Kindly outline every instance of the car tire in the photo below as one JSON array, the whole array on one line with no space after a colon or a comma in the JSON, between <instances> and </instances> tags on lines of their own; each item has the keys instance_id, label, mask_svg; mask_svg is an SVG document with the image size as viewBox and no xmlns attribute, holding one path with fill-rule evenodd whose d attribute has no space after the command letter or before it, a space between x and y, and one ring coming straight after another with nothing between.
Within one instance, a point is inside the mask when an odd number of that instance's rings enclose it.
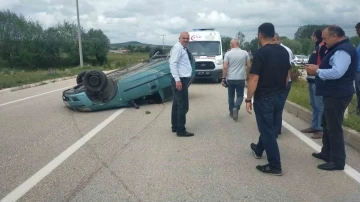
<instances>
[{"instance_id":1,"label":"car tire","mask_svg":"<svg viewBox=\"0 0 360 202\"><path fill-rule=\"evenodd\" d=\"M83 78L85 75L87 71L84 71L82 72L77 75L76 82L78 84L83 83Z\"/></svg>"},{"instance_id":2,"label":"car tire","mask_svg":"<svg viewBox=\"0 0 360 202\"><path fill-rule=\"evenodd\" d=\"M151 49L149 54L149 58L151 58L158 52L159 52L158 55L163 55L164 54L162 48L158 47L153 48Z\"/></svg>"},{"instance_id":3,"label":"car tire","mask_svg":"<svg viewBox=\"0 0 360 202\"><path fill-rule=\"evenodd\" d=\"M83 78L83 83L86 88L89 92L98 93L104 90L107 84L107 78L105 74L101 71L97 70L93 70L86 72L86 73Z\"/></svg>"}]
</instances>

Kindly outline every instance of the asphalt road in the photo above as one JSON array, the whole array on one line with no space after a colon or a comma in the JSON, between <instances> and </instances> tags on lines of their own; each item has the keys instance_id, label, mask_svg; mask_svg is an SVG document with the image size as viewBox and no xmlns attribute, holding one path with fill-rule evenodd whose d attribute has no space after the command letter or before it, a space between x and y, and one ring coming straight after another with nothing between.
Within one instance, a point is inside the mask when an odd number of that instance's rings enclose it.
<instances>
[{"instance_id":1,"label":"asphalt road","mask_svg":"<svg viewBox=\"0 0 360 202\"><path fill-rule=\"evenodd\" d=\"M313 141L308 134L300 134L298 130L308 127L307 123L285 112L283 133L278 140L283 168L283 176L268 176L254 169L256 165L267 163L265 154L263 159L255 159L249 147L250 143L257 141L258 133L254 115L246 114L243 103L238 122L228 117L227 106L227 90L218 84L194 83L190 88L190 110L187 116L187 129L195 133L195 137L177 137L170 129L170 120L171 102L141 106L140 109L129 108L87 113L73 111L66 108L61 99L61 89L76 84L73 79L17 91L0 94L0 199L8 199L13 196L21 201L87 201L268 201L360 201L360 185L359 181L360 161L360 154L351 148L346 146L348 171L321 171L315 167L323 161L311 157L311 153L321 144L320 140Z\"/></svg>"}]
</instances>

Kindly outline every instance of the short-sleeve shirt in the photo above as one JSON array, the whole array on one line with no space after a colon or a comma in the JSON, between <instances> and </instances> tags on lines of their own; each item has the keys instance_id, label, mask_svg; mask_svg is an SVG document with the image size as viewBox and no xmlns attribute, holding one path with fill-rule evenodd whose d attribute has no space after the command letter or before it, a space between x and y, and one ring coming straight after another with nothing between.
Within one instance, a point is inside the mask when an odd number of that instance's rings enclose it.
<instances>
[{"instance_id":1,"label":"short-sleeve shirt","mask_svg":"<svg viewBox=\"0 0 360 202\"><path fill-rule=\"evenodd\" d=\"M260 98L264 96L270 96L282 92L286 88L288 72L292 66L289 62L289 54L287 50L283 46L276 44L268 44L255 51L253 59L252 66L249 73L259 75L258 84L254 94L254 98Z\"/></svg>"},{"instance_id":2,"label":"short-sleeve shirt","mask_svg":"<svg viewBox=\"0 0 360 202\"><path fill-rule=\"evenodd\" d=\"M246 66L247 60L251 59L250 58L247 52L239 48L233 48L225 54L224 61L228 63L228 69L226 77L229 80L245 80L246 78Z\"/></svg>"}]
</instances>

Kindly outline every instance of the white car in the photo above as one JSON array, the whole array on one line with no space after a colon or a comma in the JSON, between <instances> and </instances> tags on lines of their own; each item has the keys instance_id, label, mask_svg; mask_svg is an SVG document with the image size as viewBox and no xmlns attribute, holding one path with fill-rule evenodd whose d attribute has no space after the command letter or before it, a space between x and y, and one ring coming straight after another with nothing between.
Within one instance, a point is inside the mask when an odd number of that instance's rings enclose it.
<instances>
[{"instance_id":1,"label":"white car","mask_svg":"<svg viewBox=\"0 0 360 202\"><path fill-rule=\"evenodd\" d=\"M293 61L296 67L297 66L302 66L302 64L307 63L308 63L309 58L307 57L309 56L301 55L294 55L294 57Z\"/></svg>"}]
</instances>

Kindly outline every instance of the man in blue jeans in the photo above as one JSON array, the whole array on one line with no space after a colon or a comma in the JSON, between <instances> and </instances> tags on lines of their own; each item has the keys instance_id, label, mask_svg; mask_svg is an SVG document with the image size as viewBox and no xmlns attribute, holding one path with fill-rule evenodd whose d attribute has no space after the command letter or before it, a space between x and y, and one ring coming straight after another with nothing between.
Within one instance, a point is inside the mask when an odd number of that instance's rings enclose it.
<instances>
[{"instance_id":1,"label":"man in blue jeans","mask_svg":"<svg viewBox=\"0 0 360 202\"><path fill-rule=\"evenodd\" d=\"M224 59L222 85L225 86L225 81L228 86L228 91L229 115L236 121L238 118L238 112L243 101L245 82L247 75L247 68L250 68L250 58L247 52L239 47L240 44L238 39L232 39L230 43L231 50L225 53ZM236 90L236 100L234 103L235 95Z\"/></svg>"},{"instance_id":2,"label":"man in blue jeans","mask_svg":"<svg viewBox=\"0 0 360 202\"><path fill-rule=\"evenodd\" d=\"M312 139L321 139L323 136L322 120L323 108L324 108L323 104L323 100L322 96L317 96L316 93L315 79L315 75L309 74L308 72L307 76L308 88L309 90L310 104L312 108L312 119L311 126L308 128L301 130L301 132L306 133L313 133ZM315 46L313 51L309 59L308 64L311 64L320 65L322 58L325 56L327 48L323 42L322 41L322 30L318 29L316 29L313 33L312 37L311 37L314 42L315 42Z\"/></svg>"},{"instance_id":3,"label":"man in blue jeans","mask_svg":"<svg viewBox=\"0 0 360 202\"><path fill-rule=\"evenodd\" d=\"M253 143L249 146L254 153L256 158L261 158L264 151L266 151L268 164L255 166L258 170L264 173L278 176L282 175L282 171L280 158L280 154L276 138L277 134L273 121L278 119L282 112L282 99L281 97L286 88L288 80L288 73L291 67L289 60L289 53L284 47L274 42L275 29L273 24L269 23L264 23L258 27L258 39L262 47L254 53L252 65L249 74L248 88L246 101L246 109L249 114L251 114L252 106L252 98L254 95L254 109L258 128L260 135L257 145Z\"/></svg>"}]
</instances>

